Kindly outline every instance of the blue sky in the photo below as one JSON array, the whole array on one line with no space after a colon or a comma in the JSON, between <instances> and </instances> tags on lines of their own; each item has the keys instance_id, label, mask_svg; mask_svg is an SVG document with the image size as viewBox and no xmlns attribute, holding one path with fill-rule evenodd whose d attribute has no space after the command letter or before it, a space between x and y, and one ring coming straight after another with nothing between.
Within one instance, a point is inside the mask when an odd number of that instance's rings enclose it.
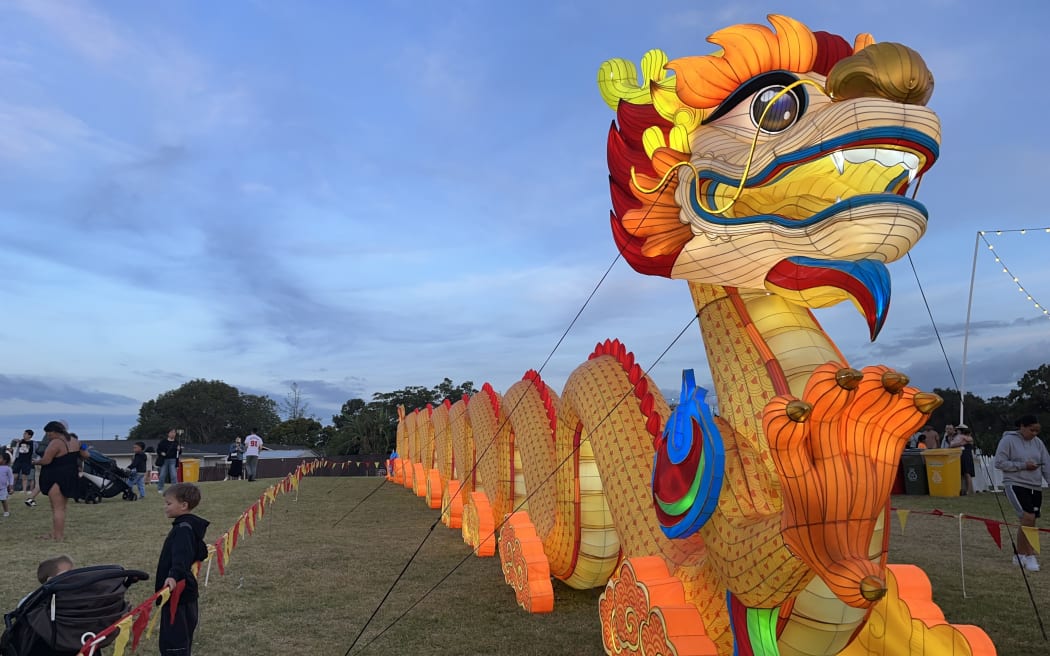
<instances>
[{"instance_id":1,"label":"blue sky","mask_svg":"<svg viewBox=\"0 0 1050 656\"><path fill-rule=\"evenodd\" d=\"M944 123L941 159L923 181L918 196L931 213L927 235L911 253L922 291L907 259L892 265L895 296L879 341L869 345L863 318L846 305L816 315L855 367L882 362L904 371L925 388L954 386L924 303L923 292L958 380L977 230L1040 228L987 238L1036 301L1049 305L1045 119L1050 90L1044 82L1047 5L1036 1L999 4L929 0L895 3L787 2L618 2L154 2L14 1L0 6L0 438L10 439L55 417L89 438L127 434L142 403L193 378L220 379L243 390L281 399L296 381L313 413L326 422L345 400L443 380L489 382L502 391L543 363L617 254L608 227L605 140L612 114L598 95L595 72L608 57L638 58L653 47L674 57L712 52L705 36L734 22L762 22L774 10L820 30L905 43L922 53L937 80L932 105ZM640 276L619 260L542 372L556 389L601 339L620 338L646 368L657 360L694 313L685 282ZM966 388L986 397L1007 392L1025 371L1050 360L1050 320L1021 294L981 242L971 317ZM677 391L682 367L696 367L699 382L711 379L694 325L651 371L662 389Z\"/></svg>"}]
</instances>

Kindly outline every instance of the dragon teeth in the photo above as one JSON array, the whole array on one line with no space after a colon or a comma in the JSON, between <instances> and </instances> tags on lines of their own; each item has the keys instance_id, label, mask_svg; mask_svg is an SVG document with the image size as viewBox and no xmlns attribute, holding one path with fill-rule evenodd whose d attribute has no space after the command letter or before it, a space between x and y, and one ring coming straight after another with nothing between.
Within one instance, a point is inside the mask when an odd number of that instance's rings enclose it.
<instances>
[{"instance_id":1,"label":"dragon teeth","mask_svg":"<svg viewBox=\"0 0 1050 656\"><path fill-rule=\"evenodd\" d=\"M874 161L885 167L901 165L909 172L909 182L916 177L920 162L919 157L913 153L887 149L869 148L852 148L850 149L832 151L830 157L836 169L840 175L844 173L845 163L858 164Z\"/></svg>"},{"instance_id":2,"label":"dragon teeth","mask_svg":"<svg viewBox=\"0 0 1050 656\"><path fill-rule=\"evenodd\" d=\"M836 150L831 153L831 158L837 170L840 175L844 173L845 159L842 151Z\"/></svg>"}]
</instances>

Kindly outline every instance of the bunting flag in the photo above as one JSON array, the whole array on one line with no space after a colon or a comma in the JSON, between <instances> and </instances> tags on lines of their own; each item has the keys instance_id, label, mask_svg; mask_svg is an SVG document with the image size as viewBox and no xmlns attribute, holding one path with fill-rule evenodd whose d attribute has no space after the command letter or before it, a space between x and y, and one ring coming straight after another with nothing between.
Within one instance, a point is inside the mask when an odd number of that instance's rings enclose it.
<instances>
[{"instance_id":1,"label":"bunting flag","mask_svg":"<svg viewBox=\"0 0 1050 656\"><path fill-rule=\"evenodd\" d=\"M147 626L151 612L152 604L148 605L140 606L139 611L135 616L134 622L132 628L132 651L137 650L142 636Z\"/></svg>"},{"instance_id":2,"label":"bunting flag","mask_svg":"<svg viewBox=\"0 0 1050 656\"><path fill-rule=\"evenodd\" d=\"M129 615L117 623L118 634L113 644L113 649L112 656L123 656L130 639L133 622L133 618Z\"/></svg>"},{"instance_id":3,"label":"bunting flag","mask_svg":"<svg viewBox=\"0 0 1050 656\"><path fill-rule=\"evenodd\" d=\"M999 549L1002 549L1001 526L997 521L984 519L983 521L988 532Z\"/></svg>"},{"instance_id":4,"label":"bunting flag","mask_svg":"<svg viewBox=\"0 0 1050 656\"><path fill-rule=\"evenodd\" d=\"M214 545L217 559L217 563L220 576L225 576L225 568L224 549L222 543L224 538L220 537Z\"/></svg>"},{"instance_id":5,"label":"bunting flag","mask_svg":"<svg viewBox=\"0 0 1050 656\"><path fill-rule=\"evenodd\" d=\"M152 638L158 619L161 613L153 613L149 620L146 632L147 639ZM160 590L154 597L155 599L159 599L159 605L163 606L163 604L167 602L171 592L169 588L165 587Z\"/></svg>"},{"instance_id":6,"label":"bunting flag","mask_svg":"<svg viewBox=\"0 0 1050 656\"><path fill-rule=\"evenodd\" d=\"M315 472L340 466L339 462L317 460L302 464L280 481L268 487L254 504L243 512L233 527L224 533L212 544L208 546L208 556L190 566L195 578L205 563L210 564L212 557L218 562L219 575L224 575L240 538L253 534L260 520L265 516L265 505L275 503L279 493L297 490L302 478ZM84 644L78 655L94 654L97 646L115 632L112 656L124 656L129 643L132 651L136 651L144 634L147 639L152 638L160 612L152 613L153 607L168 604L169 621L173 623L180 596L185 588L186 580L177 582L174 590L165 587L147 599L139 606ZM351 463L343 462L344 468Z\"/></svg>"},{"instance_id":7,"label":"bunting flag","mask_svg":"<svg viewBox=\"0 0 1050 656\"><path fill-rule=\"evenodd\" d=\"M904 535L906 523L910 512L911 511L902 509L898 509L897 512L898 517L901 527L901 534Z\"/></svg>"},{"instance_id":8,"label":"bunting flag","mask_svg":"<svg viewBox=\"0 0 1050 656\"><path fill-rule=\"evenodd\" d=\"M1041 554L1039 536L1039 531L1036 527L1022 526L1021 528L1023 533L1034 550L1036 554Z\"/></svg>"},{"instance_id":9,"label":"bunting flag","mask_svg":"<svg viewBox=\"0 0 1050 656\"><path fill-rule=\"evenodd\" d=\"M168 606L170 616L169 621L170 625L175 623L177 611L177 607L183 591L186 585L186 580L184 579L176 583L174 590L171 594L170 602Z\"/></svg>"}]
</instances>

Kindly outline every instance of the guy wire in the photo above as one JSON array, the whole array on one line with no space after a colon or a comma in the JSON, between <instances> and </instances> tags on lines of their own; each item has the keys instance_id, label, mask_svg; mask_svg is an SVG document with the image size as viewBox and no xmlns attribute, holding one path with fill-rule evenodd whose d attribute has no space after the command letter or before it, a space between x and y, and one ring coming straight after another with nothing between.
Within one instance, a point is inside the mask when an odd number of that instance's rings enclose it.
<instances>
[{"instance_id":1,"label":"guy wire","mask_svg":"<svg viewBox=\"0 0 1050 656\"><path fill-rule=\"evenodd\" d=\"M415 607L425 599L466 562L474 555L473 549L448 572L399 615L361 647L361 652L366 649L387 631L403 618ZM581 440L523 500L514 510L520 509L535 494L554 477L557 472L574 456L582 444L589 440L589 434ZM646 376L663 358L700 316L696 312L688 322L645 372ZM633 395L636 386L632 386L628 391L624 393L602 418L592 429L592 433L605 422L626 399ZM500 529L505 525L509 518L509 514L505 519L493 528L492 532L485 538L497 535ZM349 655L361 634L360 632L347 651L345 656ZM385 601L396 584L396 580L382 600ZM423 541L432 533L437 522L431 527ZM412 558L420 551L418 547ZM378 606L372 617L379 611ZM402 575L410 563L404 567ZM362 631L368 626L367 622Z\"/></svg>"}]
</instances>

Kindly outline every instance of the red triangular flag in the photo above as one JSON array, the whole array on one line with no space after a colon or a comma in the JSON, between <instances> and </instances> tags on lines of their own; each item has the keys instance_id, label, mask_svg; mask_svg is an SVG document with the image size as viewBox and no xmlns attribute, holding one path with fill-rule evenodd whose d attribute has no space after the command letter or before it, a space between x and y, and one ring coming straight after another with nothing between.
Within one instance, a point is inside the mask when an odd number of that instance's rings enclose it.
<instances>
[{"instance_id":1,"label":"red triangular flag","mask_svg":"<svg viewBox=\"0 0 1050 656\"><path fill-rule=\"evenodd\" d=\"M215 551L218 569L220 576L224 576L225 572L224 571L225 564L224 559L224 551L222 543L223 541L221 538L215 542Z\"/></svg>"},{"instance_id":2,"label":"red triangular flag","mask_svg":"<svg viewBox=\"0 0 1050 656\"><path fill-rule=\"evenodd\" d=\"M132 651L136 650L139 644L142 635L148 624L150 616L151 605L146 605L135 618L132 627Z\"/></svg>"},{"instance_id":3,"label":"red triangular flag","mask_svg":"<svg viewBox=\"0 0 1050 656\"><path fill-rule=\"evenodd\" d=\"M177 606L182 592L185 587L186 581L184 579L177 582L175 587L168 602L169 606L170 623L174 624L177 611Z\"/></svg>"},{"instance_id":4,"label":"red triangular flag","mask_svg":"<svg viewBox=\"0 0 1050 656\"><path fill-rule=\"evenodd\" d=\"M998 521L986 519L984 521L986 528L999 549L1002 550L1001 526Z\"/></svg>"}]
</instances>

